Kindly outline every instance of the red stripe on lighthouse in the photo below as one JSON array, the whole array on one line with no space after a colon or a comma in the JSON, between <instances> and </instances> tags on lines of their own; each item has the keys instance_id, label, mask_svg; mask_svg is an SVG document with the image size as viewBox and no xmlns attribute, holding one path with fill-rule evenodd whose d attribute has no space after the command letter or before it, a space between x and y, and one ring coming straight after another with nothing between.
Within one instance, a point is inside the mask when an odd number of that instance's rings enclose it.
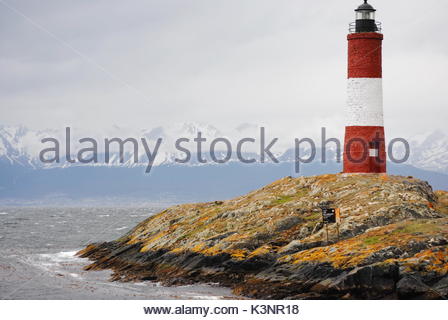
<instances>
[{"instance_id":1,"label":"red stripe on lighthouse","mask_svg":"<svg viewBox=\"0 0 448 320\"><path fill-rule=\"evenodd\" d=\"M348 57L348 78L382 78L382 45L383 35L378 33L356 33L348 35L348 48L349 52Z\"/></svg>"},{"instance_id":2,"label":"red stripe on lighthouse","mask_svg":"<svg viewBox=\"0 0 448 320\"><path fill-rule=\"evenodd\" d=\"M346 126L345 140L344 161L344 173L382 173L386 172L386 157L384 135L384 127L380 126Z\"/></svg>"}]
</instances>

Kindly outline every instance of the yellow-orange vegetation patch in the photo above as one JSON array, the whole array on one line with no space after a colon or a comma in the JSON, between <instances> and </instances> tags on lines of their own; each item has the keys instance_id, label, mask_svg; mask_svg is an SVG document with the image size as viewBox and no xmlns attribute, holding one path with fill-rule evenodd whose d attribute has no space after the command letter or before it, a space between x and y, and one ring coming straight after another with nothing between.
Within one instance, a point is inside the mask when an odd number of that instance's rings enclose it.
<instances>
[{"instance_id":1,"label":"yellow-orange vegetation patch","mask_svg":"<svg viewBox=\"0 0 448 320\"><path fill-rule=\"evenodd\" d=\"M239 260L244 260L247 256L248 252L247 251L242 249L237 249L239 250L232 250L229 252L234 259Z\"/></svg>"},{"instance_id":2,"label":"yellow-orange vegetation patch","mask_svg":"<svg viewBox=\"0 0 448 320\"><path fill-rule=\"evenodd\" d=\"M253 257L267 254L273 251L274 251L273 247L269 245L264 245L251 252L248 257L249 258Z\"/></svg>"},{"instance_id":3,"label":"yellow-orange vegetation patch","mask_svg":"<svg viewBox=\"0 0 448 320\"><path fill-rule=\"evenodd\" d=\"M390 259L385 261L394 263L398 262L405 267L405 270L409 272L414 271L418 272L421 271L429 272L432 271L442 275L448 274L448 248L446 247L437 250L431 249L425 250L416 254L412 257L405 259Z\"/></svg>"},{"instance_id":4,"label":"yellow-orange vegetation patch","mask_svg":"<svg viewBox=\"0 0 448 320\"><path fill-rule=\"evenodd\" d=\"M206 244L202 242L200 242L191 249L194 252L201 252L206 248Z\"/></svg>"},{"instance_id":5,"label":"yellow-orange vegetation patch","mask_svg":"<svg viewBox=\"0 0 448 320\"><path fill-rule=\"evenodd\" d=\"M231 235L226 238L225 239L226 242L234 242L250 238L250 235L242 233L236 233Z\"/></svg>"},{"instance_id":6,"label":"yellow-orange vegetation patch","mask_svg":"<svg viewBox=\"0 0 448 320\"><path fill-rule=\"evenodd\" d=\"M322 183L335 182L337 179L337 175L329 174L325 174L327 175L323 175L319 176L317 181L318 183Z\"/></svg>"},{"instance_id":7,"label":"yellow-orange vegetation patch","mask_svg":"<svg viewBox=\"0 0 448 320\"><path fill-rule=\"evenodd\" d=\"M391 246L399 247L405 247L411 240L418 241L422 241L441 233L448 233L448 225L438 226L437 221L427 222L416 222L412 221L393 225L382 227L359 236L339 242L330 246L315 248L299 252L295 254L282 257L280 261L296 264L307 262L317 262L321 263L326 262L331 263L335 268L344 269L355 267L359 265L374 253L379 251L384 248ZM423 255L434 256L434 262L444 261L446 260L435 260L435 258L444 258L443 254L431 255L425 252Z\"/></svg>"},{"instance_id":8,"label":"yellow-orange vegetation patch","mask_svg":"<svg viewBox=\"0 0 448 320\"><path fill-rule=\"evenodd\" d=\"M175 248L173 249L169 252L176 254L182 253L186 251L185 250L184 248Z\"/></svg>"},{"instance_id":9,"label":"yellow-orange vegetation patch","mask_svg":"<svg viewBox=\"0 0 448 320\"><path fill-rule=\"evenodd\" d=\"M156 235L152 237L147 240L144 241L144 245L140 251L143 252L147 252L151 247L151 243L165 236L170 233L167 231L163 231L156 234Z\"/></svg>"}]
</instances>

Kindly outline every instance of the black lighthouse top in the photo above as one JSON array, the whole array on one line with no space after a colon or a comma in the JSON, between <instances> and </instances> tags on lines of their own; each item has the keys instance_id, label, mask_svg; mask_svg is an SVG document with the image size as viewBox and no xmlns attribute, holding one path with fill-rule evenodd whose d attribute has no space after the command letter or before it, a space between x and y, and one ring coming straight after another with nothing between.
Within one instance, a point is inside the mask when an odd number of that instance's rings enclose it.
<instances>
[{"instance_id":1,"label":"black lighthouse top","mask_svg":"<svg viewBox=\"0 0 448 320\"><path fill-rule=\"evenodd\" d=\"M368 32L376 32L380 31L379 28L380 24L375 21L375 15L376 9L365 0L363 4L362 4L355 10L356 14L356 21L354 27L355 27L353 31L357 33Z\"/></svg>"}]
</instances>

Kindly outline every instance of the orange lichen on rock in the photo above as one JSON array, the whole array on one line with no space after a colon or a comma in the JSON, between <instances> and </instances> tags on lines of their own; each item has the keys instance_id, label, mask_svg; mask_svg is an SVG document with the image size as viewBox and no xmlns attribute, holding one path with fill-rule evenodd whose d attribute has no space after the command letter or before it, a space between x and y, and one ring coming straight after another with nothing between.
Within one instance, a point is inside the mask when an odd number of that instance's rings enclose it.
<instances>
[{"instance_id":1,"label":"orange lichen on rock","mask_svg":"<svg viewBox=\"0 0 448 320\"><path fill-rule=\"evenodd\" d=\"M387 261L396 263L398 262L405 267L408 272L435 272L440 275L448 275L448 247L433 249L428 249L418 253L412 257L405 259L391 259Z\"/></svg>"},{"instance_id":2,"label":"orange lichen on rock","mask_svg":"<svg viewBox=\"0 0 448 320\"><path fill-rule=\"evenodd\" d=\"M437 220L425 220L421 221L410 221L378 228L353 238L345 240L339 242L328 246L315 248L308 250L304 250L290 256L283 256L279 261L289 261L296 265L305 262L317 262L321 263L326 262L330 263L336 268L343 269L352 268L362 264L373 254L391 246L404 250L410 241L426 241L435 236L448 236L448 224L442 224ZM445 253L439 253L439 257ZM448 223L446 219L444 222Z\"/></svg>"}]
</instances>

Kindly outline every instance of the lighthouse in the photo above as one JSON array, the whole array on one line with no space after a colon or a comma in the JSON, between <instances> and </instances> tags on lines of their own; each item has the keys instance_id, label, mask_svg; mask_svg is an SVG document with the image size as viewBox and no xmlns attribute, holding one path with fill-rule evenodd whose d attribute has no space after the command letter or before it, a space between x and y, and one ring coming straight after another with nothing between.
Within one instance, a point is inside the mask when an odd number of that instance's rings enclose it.
<instances>
[{"instance_id":1,"label":"lighthouse","mask_svg":"<svg viewBox=\"0 0 448 320\"><path fill-rule=\"evenodd\" d=\"M384 132L383 111L382 66L382 47L383 35L381 31L381 24L375 20L376 10L365 0L356 10L356 21L350 24L348 38L348 71L346 117L343 168L343 173L386 173L385 136Z\"/></svg>"}]
</instances>

